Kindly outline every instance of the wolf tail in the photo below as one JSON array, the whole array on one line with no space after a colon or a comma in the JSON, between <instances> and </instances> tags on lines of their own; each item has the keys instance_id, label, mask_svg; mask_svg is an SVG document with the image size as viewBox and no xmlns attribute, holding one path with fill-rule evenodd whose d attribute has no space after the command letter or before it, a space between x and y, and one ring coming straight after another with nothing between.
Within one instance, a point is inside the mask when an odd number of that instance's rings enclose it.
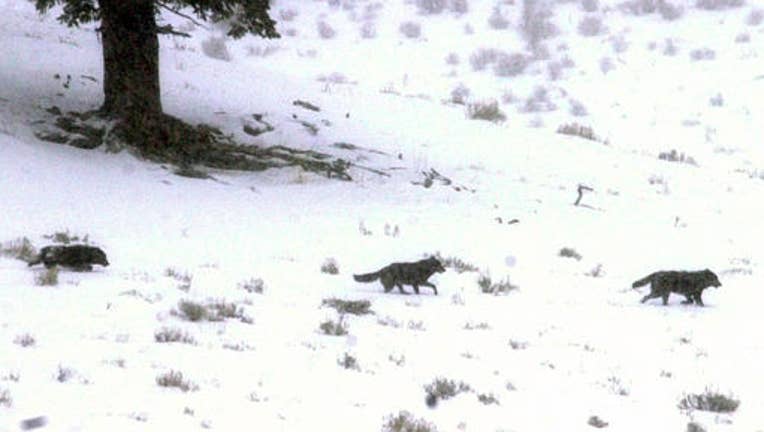
<instances>
[{"instance_id":1,"label":"wolf tail","mask_svg":"<svg viewBox=\"0 0 764 432\"><path fill-rule=\"evenodd\" d=\"M38 255L30 260L29 262L28 260L28 267L29 267L33 266L42 262L42 258L41 255Z\"/></svg>"},{"instance_id":2,"label":"wolf tail","mask_svg":"<svg viewBox=\"0 0 764 432\"><path fill-rule=\"evenodd\" d=\"M376 280L380 277L380 273L379 272L375 272L373 273L364 274L358 275L353 275L354 280L358 282L371 282Z\"/></svg>"},{"instance_id":3,"label":"wolf tail","mask_svg":"<svg viewBox=\"0 0 764 432\"><path fill-rule=\"evenodd\" d=\"M632 288L635 289L642 286L646 285L651 282L654 275L655 274L651 274L647 276L646 277L636 281L632 284Z\"/></svg>"}]
</instances>

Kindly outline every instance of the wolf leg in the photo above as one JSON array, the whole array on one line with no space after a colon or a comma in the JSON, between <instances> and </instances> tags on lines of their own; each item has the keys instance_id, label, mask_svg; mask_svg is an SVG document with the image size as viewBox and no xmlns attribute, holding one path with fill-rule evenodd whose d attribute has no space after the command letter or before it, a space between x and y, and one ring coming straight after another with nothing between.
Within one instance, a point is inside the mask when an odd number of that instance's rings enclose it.
<instances>
[{"instance_id":1,"label":"wolf leg","mask_svg":"<svg viewBox=\"0 0 764 432\"><path fill-rule=\"evenodd\" d=\"M418 284L412 284L413 289L415 293L415 294L419 295L420 294L419 289L419 288Z\"/></svg>"},{"instance_id":2,"label":"wolf leg","mask_svg":"<svg viewBox=\"0 0 764 432\"><path fill-rule=\"evenodd\" d=\"M434 291L434 294L437 295L438 295L437 287L433 284L429 282L425 282L420 285L425 286L431 287Z\"/></svg>"},{"instance_id":3,"label":"wolf leg","mask_svg":"<svg viewBox=\"0 0 764 432\"><path fill-rule=\"evenodd\" d=\"M686 298L686 300L682 301L681 304L685 305L694 303L693 302L693 297L689 294L684 294Z\"/></svg>"},{"instance_id":4,"label":"wolf leg","mask_svg":"<svg viewBox=\"0 0 764 432\"><path fill-rule=\"evenodd\" d=\"M641 303L645 303L648 300L652 298L655 298L660 297L660 294L650 292L652 293L648 294L642 298Z\"/></svg>"},{"instance_id":5,"label":"wolf leg","mask_svg":"<svg viewBox=\"0 0 764 432\"><path fill-rule=\"evenodd\" d=\"M699 292L694 295L695 301L696 304L700 306L704 306L704 304L701 297L702 294Z\"/></svg>"},{"instance_id":6,"label":"wolf leg","mask_svg":"<svg viewBox=\"0 0 764 432\"><path fill-rule=\"evenodd\" d=\"M662 298L662 302L664 306L668 304L669 294L670 293L665 293L661 296Z\"/></svg>"},{"instance_id":7,"label":"wolf leg","mask_svg":"<svg viewBox=\"0 0 764 432\"><path fill-rule=\"evenodd\" d=\"M403 285L401 283L397 283L398 290L399 290L401 294L407 295L410 294L403 289Z\"/></svg>"}]
</instances>

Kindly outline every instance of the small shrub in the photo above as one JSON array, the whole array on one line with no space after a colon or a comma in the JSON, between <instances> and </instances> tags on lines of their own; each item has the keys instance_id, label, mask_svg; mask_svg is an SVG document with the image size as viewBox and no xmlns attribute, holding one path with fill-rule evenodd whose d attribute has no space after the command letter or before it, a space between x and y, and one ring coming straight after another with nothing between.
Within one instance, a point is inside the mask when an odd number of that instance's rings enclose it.
<instances>
[{"instance_id":1,"label":"small shrub","mask_svg":"<svg viewBox=\"0 0 764 432\"><path fill-rule=\"evenodd\" d=\"M683 7L675 5L667 1L659 1L657 5L658 11L663 19L669 21L673 21L681 18L684 13Z\"/></svg>"},{"instance_id":2,"label":"small shrub","mask_svg":"<svg viewBox=\"0 0 764 432\"><path fill-rule=\"evenodd\" d=\"M196 342L194 338L189 334L177 328L170 328L166 327L155 332L154 336L156 343L172 343L177 342L194 345Z\"/></svg>"},{"instance_id":3,"label":"small shrub","mask_svg":"<svg viewBox=\"0 0 764 432\"><path fill-rule=\"evenodd\" d=\"M620 10L625 13L638 16L643 15L650 14L655 12L657 7L656 0L631 0L623 2L619 6Z\"/></svg>"},{"instance_id":4,"label":"small shrub","mask_svg":"<svg viewBox=\"0 0 764 432\"><path fill-rule=\"evenodd\" d=\"M696 61L713 60L716 58L716 54L714 50L707 48L701 48L699 49L695 49L690 52L690 56L691 60Z\"/></svg>"},{"instance_id":5,"label":"small shrub","mask_svg":"<svg viewBox=\"0 0 764 432\"><path fill-rule=\"evenodd\" d=\"M59 365L58 365L55 376L56 382L63 383L68 381L75 375L75 371L73 369Z\"/></svg>"},{"instance_id":6,"label":"small shrub","mask_svg":"<svg viewBox=\"0 0 764 432\"><path fill-rule=\"evenodd\" d=\"M339 365L346 369L354 370L358 370L360 369L356 358L346 352L343 355L342 359L338 360Z\"/></svg>"},{"instance_id":7,"label":"small shrub","mask_svg":"<svg viewBox=\"0 0 764 432\"><path fill-rule=\"evenodd\" d=\"M528 347L528 343L526 342L514 340L509 340L508 344L509 344L510 348L514 350L522 350L527 348Z\"/></svg>"},{"instance_id":8,"label":"small shrub","mask_svg":"<svg viewBox=\"0 0 764 432\"><path fill-rule=\"evenodd\" d=\"M465 323L465 324L463 328L466 330L487 330L491 328L489 324L485 322L474 323L474 324L470 322Z\"/></svg>"},{"instance_id":9,"label":"small shrub","mask_svg":"<svg viewBox=\"0 0 764 432\"><path fill-rule=\"evenodd\" d=\"M428 15L433 14L438 14L444 11L447 5L447 0L416 0L416 5L420 14Z\"/></svg>"},{"instance_id":10,"label":"small shrub","mask_svg":"<svg viewBox=\"0 0 764 432\"><path fill-rule=\"evenodd\" d=\"M735 41L737 43L749 43L751 39L750 40L750 35L747 33L741 33L736 36Z\"/></svg>"},{"instance_id":11,"label":"small shrub","mask_svg":"<svg viewBox=\"0 0 764 432\"><path fill-rule=\"evenodd\" d=\"M11 408L13 400L11 396L10 391L6 389L2 389L1 391L0 389L0 406L3 406L7 408Z\"/></svg>"},{"instance_id":12,"label":"small shrub","mask_svg":"<svg viewBox=\"0 0 764 432\"><path fill-rule=\"evenodd\" d=\"M208 320L213 321L222 321L226 319L237 319L245 323L251 324L252 322L251 318L247 317L244 313L243 309L235 303L231 302L230 303L223 300L217 300L210 303L206 306Z\"/></svg>"},{"instance_id":13,"label":"small shrub","mask_svg":"<svg viewBox=\"0 0 764 432\"><path fill-rule=\"evenodd\" d=\"M80 243L89 244L89 235L80 236L80 235L70 233L68 229L64 231L55 232L52 234L45 235L42 237L53 242L66 245L73 243Z\"/></svg>"},{"instance_id":14,"label":"small shrub","mask_svg":"<svg viewBox=\"0 0 764 432\"><path fill-rule=\"evenodd\" d=\"M492 405L490 404L500 405L499 401L494 394L491 393L485 394L482 393L477 395L477 398L479 402L485 405Z\"/></svg>"},{"instance_id":15,"label":"small shrub","mask_svg":"<svg viewBox=\"0 0 764 432\"><path fill-rule=\"evenodd\" d=\"M178 311L182 317L193 322L197 322L208 319L208 312L207 308L203 305L199 303L188 300L180 300L178 304Z\"/></svg>"},{"instance_id":16,"label":"small shrub","mask_svg":"<svg viewBox=\"0 0 764 432\"><path fill-rule=\"evenodd\" d=\"M692 421L689 421L686 427L686 432L706 432L706 430L703 426L696 422Z\"/></svg>"},{"instance_id":17,"label":"small shrub","mask_svg":"<svg viewBox=\"0 0 764 432\"><path fill-rule=\"evenodd\" d=\"M491 28L497 30L504 30L508 28L510 24L509 20L503 14L499 5L495 5L491 14L488 19L488 23Z\"/></svg>"},{"instance_id":18,"label":"small shrub","mask_svg":"<svg viewBox=\"0 0 764 432\"><path fill-rule=\"evenodd\" d=\"M582 256L574 249L573 248L563 247L559 252L558 256L568 258L572 258L576 260L581 260Z\"/></svg>"},{"instance_id":19,"label":"small shrub","mask_svg":"<svg viewBox=\"0 0 764 432\"><path fill-rule=\"evenodd\" d=\"M320 271L327 274L335 275L339 274L339 270L337 262L334 258L327 258L321 266Z\"/></svg>"},{"instance_id":20,"label":"small shrub","mask_svg":"<svg viewBox=\"0 0 764 432\"><path fill-rule=\"evenodd\" d=\"M673 148L670 152L662 152L658 154L658 159L667 161L672 162L686 163L692 165L697 165L696 161L690 156L683 153L678 152Z\"/></svg>"},{"instance_id":21,"label":"small shrub","mask_svg":"<svg viewBox=\"0 0 764 432\"><path fill-rule=\"evenodd\" d=\"M340 314L364 315L373 313L370 309L371 303L367 300L346 300L335 298L331 298L322 300L322 306L327 306L335 309Z\"/></svg>"},{"instance_id":22,"label":"small shrub","mask_svg":"<svg viewBox=\"0 0 764 432\"><path fill-rule=\"evenodd\" d=\"M298 15L298 11L294 9L290 8L286 9L283 9L279 10L278 14L280 19L280 21L289 22L294 20Z\"/></svg>"},{"instance_id":23,"label":"small shrub","mask_svg":"<svg viewBox=\"0 0 764 432\"><path fill-rule=\"evenodd\" d=\"M598 428L604 428L608 426L608 423L603 420L597 416L590 416L587 422L587 424L593 427Z\"/></svg>"},{"instance_id":24,"label":"small shrub","mask_svg":"<svg viewBox=\"0 0 764 432\"><path fill-rule=\"evenodd\" d=\"M554 111L557 107L553 102L549 100L548 91L546 88L540 86L535 88L533 94L526 99L522 108L522 111L527 113L546 112Z\"/></svg>"},{"instance_id":25,"label":"small shrub","mask_svg":"<svg viewBox=\"0 0 764 432\"><path fill-rule=\"evenodd\" d=\"M529 59L524 55L519 53L507 54L502 53L496 57L493 69L495 75L501 77L512 77L517 76L523 73L529 64Z\"/></svg>"},{"instance_id":26,"label":"small shrub","mask_svg":"<svg viewBox=\"0 0 764 432\"><path fill-rule=\"evenodd\" d=\"M663 54L667 56L675 56L678 52L678 48L675 44L673 40L674 39L667 38L664 45Z\"/></svg>"},{"instance_id":27,"label":"small shrub","mask_svg":"<svg viewBox=\"0 0 764 432\"><path fill-rule=\"evenodd\" d=\"M202 41L201 45L202 51L205 55L211 58L228 62L232 60L232 57L227 47L225 37L216 37L212 36Z\"/></svg>"},{"instance_id":28,"label":"small shrub","mask_svg":"<svg viewBox=\"0 0 764 432\"><path fill-rule=\"evenodd\" d=\"M603 27L601 19L599 17L591 16L585 16L579 23L577 28L580 35L587 37L596 36L603 32Z\"/></svg>"},{"instance_id":29,"label":"small shrub","mask_svg":"<svg viewBox=\"0 0 764 432\"><path fill-rule=\"evenodd\" d=\"M764 9L760 9L756 8L751 10L748 15L746 19L746 24L750 26L757 26L764 22Z\"/></svg>"},{"instance_id":30,"label":"small shrub","mask_svg":"<svg viewBox=\"0 0 764 432\"><path fill-rule=\"evenodd\" d=\"M505 294L513 290L517 289L517 287L511 284L508 276L503 280L496 282L493 281L489 275L485 274L481 274L478 278L478 285L480 288L482 293L498 295Z\"/></svg>"},{"instance_id":31,"label":"small shrub","mask_svg":"<svg viewBox=\"0 0 764 432\"><path fill-rule=\"evenodd\" d=\"M453 66L455 66L459 64L460 63L460 59L458 54L452 52L447 55L445 59L446 64Z\"/></svg>"},{"instance_id":32,"label":"small shrub","mask_svg":"<svg viewBox=\"0 0 764 432\"><path fill-rule=\"evenodd\" d=\"M317 31L319 36L323 39L330 39L336 36L336 31L329 24L324 21L318 21L317 26Z\"/></svg>"},{"instance_id":33,"label":"small shrub","mask_svg":"<svg viewBox=\"0 0 764 432\"><path fill-rule=\"evenodd\" d=\"M239 288L244 290L250 293L263 294L265 286L264 281L260 278L250 278L249 280L243 281L239 283Z\"/></svg>"},{"instance_id":34,"label":"small shrub","mask_svg":"<svg viewBox=\"0 0 764 432\"><path fill-rule=\"evenodd\" d=\"M678 405L680 409L687 410L696 410L720 413L728 413L733 412L738 408L740 401L736 399L731 395L725 395L706 387L704 393L698 394L687 394L681 399Z\"/></svg>"},{"instance_id":35,"label":"small shrub","mask_svg":"<svg viewBox=\"0 0 764 432\"><path fill-rule=\"evenodd\" d=\"M489 64L493 64L495 62L499 55L503 54L502 51L496 49L490 48L481 48L472 53L469 60L473 70L478 71L484 70Z\"/></svg>"},{"instance_id":36,"label":"small shrub","mask_svg":"<svg viewBox=\"0 0 764 432\"><path fill-rule=\"evenodd\" d=\"M382 432L437 432L436 427L432 424L423 419L414 418L412 414L406 411L401 411L396 415L391 415L386 418L382 428Z\"/></svg>"},{"instance_id":37,"label":"small shrub","mask_svg":"<svg viewBox=\"0 0 764 432\"><path fill-rule=\"evenodd\" d=\"M450 0L449 8L452 12L460 15L469 12L469 7L468 0Z\"/></svg>"},{"instance_id":38,"label":"small shrub","mask_svg":"<svg viewBox=\"0 0 764 432\"><path fill-rule=\"evenodd\" d=\"M724 105L724 99L720 92L716 94L716 95L712 96L709 100L710 105L716 107L720 107Z\"/></svg>"},{"instance_id":39,"label":"small shrub","mask_svg":"<svg viewBox=\"0 0 764 432\"><path fill-rule=\"evenodd\" d=\"M453 269L460 274L466 272L476 272L480 269L477 266L471 263L467 262L460 258L455 256L445 257L442 256L438 253L433 255L441 262L444 267Z\"/></svg>"},{"instance_id":40,"label":"small shrub","mask_svg":"<svg viewBox=\"0 0 764 432\"><path fill-rule=\"evenodd\" d=\"M558 30L551 21L552 13L550 9L550 5L546 2L537 0L522 0L522 17L521 30L532 51L536 52L540 48L542 40L549 38L557 34Z\"/></svg>"},{"instance_id":41,"label":"small shrub","mask_svg":"<svg viewBox=\"0 0 764 432\"><path fill-rule=\"evenodd\" d=\"M421 25L418 23L410 21L407 21L402 23L399 27L399 31L405 36L412 39L421 37Z\"/></svg>"},{"instance_id":42,"label":"small shrub","mask_svg":"<svg viewBox=\"0 0 764 432\"><path fill-rule=\"evenodd\" d=\"M571 115L578 117L587 116L588 112L584 104L579 101L574 99L569 99L569 111Z\"/></svg>"},{"instance_id":43,"label":"small shrub","mask_svg":"<svg viewBox=\"0 0 764 432\"><path fill-rule=\"evenodd\" d=\"M6 256L28 262L32 261L37 256L37 252L29 239L25 237L5 242L0 246L0 255Z\"/></svg>"},{"instance_id":44,"label":"small shrub","mask_svg":"<svg viewBox=\"0 0 764 432\"><path fill-rule=\"evenodd\" d=\"M53 266L42 271L38 273L35 277L35 284L39 286L54 286L58 284L58 278L59 270L58 266Z\"/></svg>"},{"instance_id":45,"label":"small shrub","mask_svg":"<svg viewBox=\"0 0 764 432\"><path fill-rule=\"evenodd\" d=\"M360 28L360 34L363 39L372 39L376 37L377 33L376 26L373 21L365 21Z\"/></svg>"},{"instance_id":46,"label":"small shrub","mask_svg":"<svg viewBox=\"0 0 764 432\"><path fill-rule=\"evenodd\" d=\"M24 333L24 334L19 335L14 339L14 343L21 346L22 347L32 347L36 344L36 340L32 335L28 333Z\"/></svg>"},{"instance_id":47,"label":"small shrub","mask_svg":"<svg viewBox=\"0 0 764 432\"><path fill-rule=\"evenodd\" d=\"M471 119L483 120L498 123L506 120L506 116L500 109L497 101L493 100L485 102L478 102L469 104L467 110L467 117Z\"/></svg>"},{"instance_id":48,"label":"small shrub","mask_svg":"<svg viewBox=\"0 0 764 432\"><path fill-rule=\"evenodd\" d=\"M450 100L452 103L462 105L466 104L468 98L470 94L470 90L462 83L461 83L451 91Z\"/></svg>"},{"instance_id":49,"label":"small shrub","mask_svg":"<svg viewBox=\"0 0 764 432\"><path fill-rule=\"evenodd\" d=\"M597 264L597 265L584 274L587 276L597 278L601 277L604 275L603 266L602 264Z\"/></svg>"},{"instance_id":50,"label":"small shrub","mask_svg":"<svg viewBox=\"0 0 764 432\"><path fill-rule=\"evenodd\" d=\"M581 6L584 11L589 13L597 11L599 7L599 0L581 0Z\"/></svg>"},{"instance_id":51,"label":"small shrub","mask_svg":"<svg viewBox=\"0 0 764 432\"><path fill-rule=\"evenodd\" d=\"M332 336L342 336L348 334L347 328L342 319L342 317L337 321L327 320L321 323L319 327L324 334Z\"/></svg>"},{"instance_id":52,"label":"small shrub","mask_svg":"<svg viewBox=\"0 0 764 432\"><path fill-rule=\"evenodd\" d=\"M739 7L745 4L745 0L696 0L695 4L696 8L701 9L714 11L717 10L721 10Z\"/></svg>"},{"instance_id":53,"label":"small shrub","mask_svg":"<svg viewBox=\"0 0 764 432\"><path fill-rule=\"evenodd\" d=\"M615 69L615 65L613 61L610 57L604 57L602 58L601 58L599 63L600 69L603 74L607 74L611 70Z\"/></svg>"},{"instance_id":54,"label":"small shrub","mask_svg":"<svg viewBox=\"0 0 764 432\"><path fill-rule=\"evenodd\" d=\"M428 406L433 407L441 400L445 400L456 396L457 394L471 391L471 387L462 381L456 382L452 380L443 378L436 378L433 382L425 386L426 402Z\"/></svg>"},{"instance_id":55,"label":"small shrub","mask_svg":"<svg viewBox=\"0 0 764 432\"><path fill-rule=\"evenodd\" d=\"M168 267L164 271L165 276L170 277L174 279L178 282L177 288L187 293L190 289L193 278L191 274L174 268Z\"/></svg>"},{"instance_id":56,"label":"small shrub","mask_svg":"<svg viewBox=\"0 0 764 432\"><path fill-rule=\"evenodd\" d=\"M565 124L558 127L557 133L566 135L575 136L585 139L593 141L597 141L599 140L593 131L591 127L584 126L577 123L572 123L568 124Z\"/></svg>"},{"instance_id":57,"label":"small shrub","mask_svg":"<svg viewBox=\"0 0 764 432\"><path fill-rule=\"evenodd\" d=\"M169 388L177 388L185 392L198 390L198 386L194 383L184 378L182 372L171 370L156 377L157 386Z\"/></svg>"}]
</instances>

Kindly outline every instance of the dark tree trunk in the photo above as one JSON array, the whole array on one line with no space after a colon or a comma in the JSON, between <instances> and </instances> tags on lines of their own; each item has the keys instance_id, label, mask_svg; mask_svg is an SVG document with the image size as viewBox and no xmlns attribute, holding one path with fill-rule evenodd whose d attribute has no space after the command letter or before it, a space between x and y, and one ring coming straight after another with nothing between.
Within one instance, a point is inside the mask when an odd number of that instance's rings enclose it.
<instances>
[{"instance_id":1,"label":"dark tree trunk","mask_svg":"<svg viewBox=\"0 0 764 432\"><path fill-rule=\"evenodd\" d=\"M159 72L159 45L155 17L154 0L99 0L101 19L104 71L104 103L101 111L108 116L115 117L135 126L145 122L155 124L160 121L162 110L160 95Z\"/></svg>"}]
</instances>

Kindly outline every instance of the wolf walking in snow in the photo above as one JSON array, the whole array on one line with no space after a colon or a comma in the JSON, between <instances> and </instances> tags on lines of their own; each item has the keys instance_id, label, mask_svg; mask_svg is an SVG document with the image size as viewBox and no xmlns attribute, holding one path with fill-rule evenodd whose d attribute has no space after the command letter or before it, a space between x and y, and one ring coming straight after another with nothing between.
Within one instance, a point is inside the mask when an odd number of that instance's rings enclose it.
<instances>
[{"instance_id":1,"label":"wolf walking in snow","mask_svg":"<svg viewBox=\"0 0 764 432\"><path fill-rule=\"evenodd\" d=\"M403 288L403 284L412 286L416 294L419 294L419 286L426 286L431 287L437 296L437 287L433 284L427 281L435 272L445 272L445 269L439 260L434 257L430 257L416 262L409 262L393 263L383 268L376 272L352 276L357 282L370 282L380 279L386 293L391 291L395 285L402 294L408 294Z\"/></svg>"},{"instance_id":2,"label":"wolf walking in snow","mask_svg":"<svg viewBox=\"0 0 764 432\"><path fill-rule=\"evenodd\" d=\"M29 267L40 263L44 264L46 268L50 268L56 265L60 265L73 268L77 270L86 271L92 270L92 264L97 264L108 267L109 263L105 253L98 247L83 245L69 245L67 246L58 245L43 247L38 255L33 260L28 263Z\"/></svg>"},{"instance_id":3,"label":"wolf walking in snow","mask_svg":"<svg viewBox=\"0 0 764 432\"><path fill-rule=\"evenodd\" d=\"M663 305L667 304L670 293L675 293L683 295L687 298L681 304L690 304L694 302L700 306L704 306L701 296L704 289L712 286L717 288L722 285L716 274L708 269L700 271L661 271L653 273L633 283L631 287L635 288L650 284L651 286L651 292L642 298L641 302L645 303L648 299L662 297Z\"/></svg>"}]
</instances>

